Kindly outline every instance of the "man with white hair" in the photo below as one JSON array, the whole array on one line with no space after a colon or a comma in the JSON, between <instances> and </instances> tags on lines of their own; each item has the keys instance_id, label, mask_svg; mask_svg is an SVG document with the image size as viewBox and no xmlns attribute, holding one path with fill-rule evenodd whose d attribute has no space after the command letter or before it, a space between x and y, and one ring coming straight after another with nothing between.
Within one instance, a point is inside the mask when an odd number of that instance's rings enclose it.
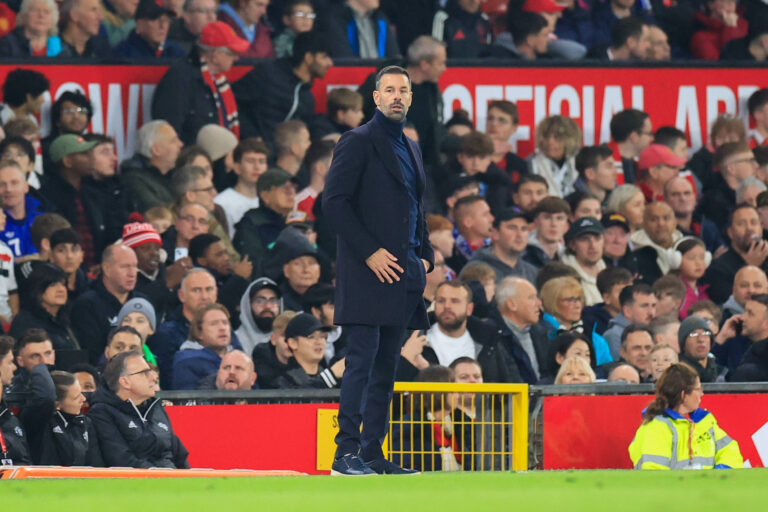
<instances>
[{"instance_id":1,"label":"man with white hair","mask_svg":"<svg viewBox=\"0 0 768 512\"><path fill-rule=\"evenodd\" d=\"M238 54L247 50L249 43L236 35L232 27L221 21L215 21L202 27L197 45L193 48L187 57L173 64L159 82L154 94L152 104L152 118L166 120L173 126L185 144L194 144L200 129L207 124L217 124L231 131L238 139L240 134L238 110L234 95L225 75L238 58Z\"/></svg>"},{"instance_id":2,"label":"man with white hair","mask_svg":"<svg viewBox=\"0 0 768 512\"><path fill-rule=\"evenodd\" d=\"M202 31L205 26L216 21L216 12L218 5L217 0L183 0L181 16L172 21L168 34L168 39L174 42L178 45L188 54L200 36Z\"/></svg>"},{"instance_id":3,"label":"man with white hair","mask_svg":"<svg viewBox=\"0 0 768 512\"><path fill-rule=\"evenodd\" d=\"M757 207L757 196L762 192L768 189L765 183L756 177L754 176L749 176L742 181L738 186L736 190L736 204L741 204L745 203Z\"/></svg>"},{"instance_id":4,"label":"man with white hair","mask_svg":"<svg viewBox=\"0 0 768 512\"><path fill-rule=\"evenodd\" d=\"M103 38L98 37L103 17L103 10L100 0L65 0L61 3L60 12L63 26L61 33L62 52L58 56L76 58L109 58L112 52L108 42Z\"/></svg>"},{"instance_id":5,"label":"man with white hair","mask_svg":"<svg viewBox=\"0 0 768 512\"><path fill-rule=\"evenodd\" d=\"M495 297L498 309L494 319L501 332L501 344L510 356L510 364L509 375L519 374L521 382L533 384L539 380L546 363L549 349L547 336L544 328L539 325L541 303L535 287L525 278L509 276L497 284Z\"/></svg>"},{"instance_id":6,"label":"man with white hair","mask_svg":"<svg viewBox=\"0 0 768 512\"><path fill-rule=\"evenodd\" d=\"M165 206L173 202L169 172L174 168L178 156L183 144L172 125L163 120L154 120L143 125L137 132L136 153L132 158L123 162L121 178L123 186L132 202L131 206L134 210L143 212L155 206Z\"/></svg>"}]
</instances>

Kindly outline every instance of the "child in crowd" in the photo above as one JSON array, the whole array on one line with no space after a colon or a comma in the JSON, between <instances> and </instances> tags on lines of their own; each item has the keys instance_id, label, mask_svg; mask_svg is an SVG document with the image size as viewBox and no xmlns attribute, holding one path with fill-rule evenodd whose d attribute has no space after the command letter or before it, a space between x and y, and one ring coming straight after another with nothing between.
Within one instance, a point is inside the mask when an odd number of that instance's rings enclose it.
<instances>
[{"instance_id":1,"label":"child in crowd","mask_svg":"<svg viewBox=\"0 0 768 512\"><path fill-rule=\"evenodd\" d=\"M686 287L676 275L668 274L656 280L653 285L652 289L657 300L656 311L656 316L663 316L672 314L677 317L681 314L681 308L686 295Z\"/></svg>"},{"instance_id":2,"label":"child in crowd","mask_svg":"<svg viewBox=\"0 0 768 512\"><path fill-rule=\"evenodd\" d=\"M308 0L294 0L286 3L284 7L282 20L286 28L274 39L275 54L279 58L290 57L293 52L293 44L297 34L312 31L316 15L312 3Z\"/></svg>"},{"instance_id":3,"label":"child in crowd","mask_svg":"<svg viewBox=\"0 0 768 512\"><path fill-rule=\"evenodd\" d=\"M248 138L238 143L233 152L233 166L234 172L237 176L237 182L235 186L226 189L216 196L214 202L223 208L226 214L230 237L234 237L236 225L248 210L258 208L259 202L256 185L259 177L267 171L268 165L269 150L264 142L259 138Z\"/></svg>"},{"instance_id":4,"label":"child in crowd","mask_svg":"<svg viewBox=\"0 0 768 512\"><path fill-rule=\"evenodd\" d=\"M173 224L173 215L169 208L162 206L156 206L147 210L144 214L145 220L150 223L155 230L161 235Z\"/></svg>"},{"instance_id":5,"label":"child in crowd","mask_svg":"<svg viewBox=\"0 0 768 512\"><path fill-rule=\"evenodd\" d=\"M694 237L685 237L673 247L673 257L671 262L678 264L671 267L679 269L679 277L685 286L686 292L680 311L683 319L687 316L686 312L692 304L700 300L710 299L706 291L708 285L700 285L699 281L703 276L712 259L711 253L707 251L702 240Z\"/></svg>"},{"instance_id":6,"label":"child in crowd","mask_svg":"<svg viewBox=\"0 0 768 512\"><path fill-rule=\"evenodd\" d=\"M157 365L156 359L146 344L148 337L154 334L157 324L155 310L152 304L145 299L137 297L127 301L123 306L118 314L116 325L120 327L126 326L135 329L141 337L142 345L142 349L146 360L151 364Z\"/></svg>"},{"instance_id":7,"label":"child in crowd","mask_svg":"<svg viewBox=\"0 0 768 512\"><path fill-rule=\"evenodd\" d=\"M676 351L668 345L662 344L657 344L651 349L649 357L649 362L651 369L651 379L654 383L659 379L666 369L673 364L678 363L678 355Z\"/></svg>"},{"instance_id":8,"label":"child in crowd","mask_svg":"<svg viewBox=\"0 0 768 512\"><path fill-rule=\"evenodd\" d=\"M346 88L335 88L328 93L327 102L327 108L328 116L340 134L352 129L357 128L360 124L364 116L363 111L363 98L360 93Z\"/></svg>"},{"instance_id":9,"label":"child in crowd","mask_svg":"<svg viewBox=\"0 0 768 512\"><path fill-rule=\"evenodd\" d=\"M27 182L33 189L39 189L40 185L39 177L35 172L35 165L36 157L34 145L23 137L15 136L5 138L0 144L0 157L4 160L8 159L16 161L24 172L27 178Z\"/></svg>"}]
</instances>

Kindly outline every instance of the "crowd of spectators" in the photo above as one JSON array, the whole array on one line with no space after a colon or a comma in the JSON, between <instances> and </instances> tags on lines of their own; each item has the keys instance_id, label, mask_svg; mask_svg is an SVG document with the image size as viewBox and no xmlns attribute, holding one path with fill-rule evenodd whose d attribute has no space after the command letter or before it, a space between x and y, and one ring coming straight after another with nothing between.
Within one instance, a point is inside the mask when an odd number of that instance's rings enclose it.
<instances>
[{"instance_id":1,"label":"crowd of spectators","mask_svg":"<svg viewBox=\"0 0 768 512\"><path fill-rule=\"evenodd\" d=\"M176 58L158 84L151 106L152 119L136 130L134 154L118 162L113 138L90 130L94 107L81 92L63 92L50 107L51 134L40 138L41 104L50 84L42 72L19 68L7 73L2 88L0 164L0 325L0 393L19 401L16 415L1 401L3 459L40 464L187 467L187 454L155 394L159 390L338 389L344 373L346 335L334 322L335 239L324 218L321 198L337 140L372 116L373 73L355 91L343 87L330 92L324 114L318 114L311 87L339 58L400 58L403 52L415 97L403 133L421 145L426 170L425 213L436 262L423 290L433 327L403 339L399 380L560 384L655 381L671 363L685 361L706 381L768 381L768 89L757 90L748 100L751 128L728 113L713 122L708 144L690 155L685 133L672 126L657 126L646 112L628 108L612 116L609 145L583 146L578 124L556 114L542 119L535 130L536 150L530 155L517 155L510 143L520 121L516 104L501 100L489 102L486 131L480 133L463 110L445 122L438 81L449 58L602 58L611 59L722 58L764 60L768 55L768 16L761 1L651 3L622 0L562 4L541 0L491 7L474 0L451 1L438 9L367 0L322 5L301 0L275 5L265 0L175 1L25 0L5 3L10 32L0 39L0 56ZM225 76L239 56L264 58L232 85ZM475 407L464 396L456 409L473 416Z\"/></svg>"},{"instance_id":2,"label":"crowd of spectators","mask_svg":"<svg viewBox=\"0 0 768 512\"><path fill-rule=\"evenodd\" d=\"M400 58L418 37L428 34L445 43L449 59L537 60L542 58L653 61L694 59L763 61L768 58L768 6L761 0L677 0L673 1L637 0L450 0L417 4L396 0L227 0L53 0L15 0L4 2L0 11L0 57L33 57L145 59L182 58L190 53L205 26L219 19L244 43L232 51L232 57L265 58L291 57L298 34L316 32L327 40L330 58Z\"/></svg>"}]
</instances>

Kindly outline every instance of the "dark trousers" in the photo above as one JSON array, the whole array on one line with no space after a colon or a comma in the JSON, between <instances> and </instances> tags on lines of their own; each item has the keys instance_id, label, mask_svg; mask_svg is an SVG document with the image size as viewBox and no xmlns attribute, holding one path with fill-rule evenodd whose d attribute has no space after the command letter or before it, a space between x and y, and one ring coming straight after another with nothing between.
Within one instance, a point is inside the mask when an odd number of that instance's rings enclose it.
<instances>
[{"instance_id":1,"label":"dark trousers","mask_svg":"<svg viewBox=\"0 0 768 512\"><path fill-rule=\"evenodd\" d=\"M344 329L347 335L347 350L342 384L338 417L340 431L336 437L337 448L336 457L350 453L355 454L359 452L365 461L383 458L381 444L388 431L389 409L397 367L408 324L417 309L418 301L423 300L421 293L409 292L407 298L407 313L403 319L403 325L396 326L345 325ZM363 426L362 435L360 431L361 421Z\"/></svg>"}]
</instances>

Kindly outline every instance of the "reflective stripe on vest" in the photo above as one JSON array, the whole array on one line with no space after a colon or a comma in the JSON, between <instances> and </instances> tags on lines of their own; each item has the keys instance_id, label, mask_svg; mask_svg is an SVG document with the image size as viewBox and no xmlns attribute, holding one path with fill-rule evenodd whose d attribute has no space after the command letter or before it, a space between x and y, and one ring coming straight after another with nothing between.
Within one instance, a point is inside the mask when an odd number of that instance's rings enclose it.
<instances>
[{"instance_id":1,"label":"reflective stripe on vest","mask_svg":"<svg viewBox=\"0 0 768 512\"><path fill-rule=\"evenodd\" d=\"M715 445L716 451L720 451L733 441L733 439L729 437L731 436L726 435L720 439L715 441Z\"/></svg>"},{"instance_id":2,"label":"reflective stripe on vest","mask_svg":"<svg viewBox=\"0 0 768 512\"><path fill-rule=\"evenodd\" d=\"M649 455L645 454L640 458L635 466L635 469L642 469L642 465L646 462L659 464L669 468L671 464L671 462L669 458L657 455Z\"/></svg>"},{"instance_id":3,"label":"reflective stripe on vest","mask_svg":"<svg viewBox=\"0 0 768 512\"><path fill-rule=\"evenodd\" d=\"M708 466L714 466L714 457L697 456L689 460L677 461L678 445L678 433L673 422L665 416L660 415L656 417L668 426L672 434L672 457L669 465L670 469L685 469L693 465ZM727 445L731 440L727 435L720 441L728 440L723 446ZM713 441L714 439L714 432L712 428L708 429ZM719 442L715 442L716 448Z\"/></svg>"},{"instance_id":4,"label":"reflective stripe on vest","mask_svg":"<svg viewBox=\"0 0 768 512\"><path fill-rule=\"evenodd\" d=\"M677 468L678 462L677 458L678 448L678 433L674 425L670 419L662 415L657 416L657 418L668 426L672 434L672 445L671 460L669 466L673 469Z\"/></svg>"}]
</instances>

